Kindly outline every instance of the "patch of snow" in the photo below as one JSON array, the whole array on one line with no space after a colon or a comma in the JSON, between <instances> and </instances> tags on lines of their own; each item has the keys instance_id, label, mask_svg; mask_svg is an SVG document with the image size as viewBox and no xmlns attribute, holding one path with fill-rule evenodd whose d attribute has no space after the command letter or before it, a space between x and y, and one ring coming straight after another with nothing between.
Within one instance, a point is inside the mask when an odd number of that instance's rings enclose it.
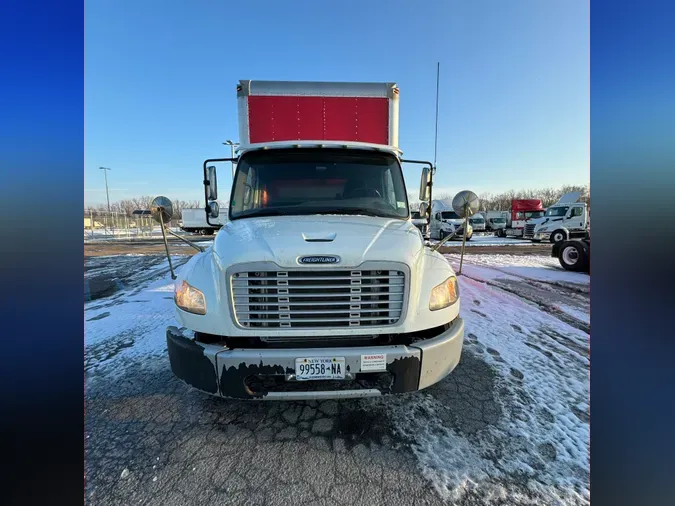
<instances>
[{"instance_id":1,"label":"patch of snow","mask_svg":"<svg viewBox=\"0 0 675 506\"><path fill-rule=\"evenodd\" d=\"M413 451L424 474L443 497L451 501L458 501L468 494L477 495L485 502L506 500L510 504L588 504L590 500L589 483L589 425L579 413L589 413L589 336L529 304L518 297L464 276L460 276L461 314L465 321L465 350L488 363L499 375L498 399L504 412L500 420L481 433L478 440L446 427L433 411L442 408L430 394L417 403L425 415L412 418L410 402L395 418L399 430L414 439ZM522 485L522 493L512 489L515 476ZM522 379L516 380L511 376L514 369L522 373Z\"/></svg>"}]
</instances>

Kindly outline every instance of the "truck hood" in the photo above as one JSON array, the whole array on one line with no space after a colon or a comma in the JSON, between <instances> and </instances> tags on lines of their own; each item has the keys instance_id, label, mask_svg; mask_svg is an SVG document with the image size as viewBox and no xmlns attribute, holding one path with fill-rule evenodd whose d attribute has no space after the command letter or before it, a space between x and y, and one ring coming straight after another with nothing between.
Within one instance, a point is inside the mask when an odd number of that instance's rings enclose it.
<instances>
[{"instance_id":1,"label":"truck hood","mask_svg":"<svg viewBox=\"0 0 675 506\"><path fill-rule=\"evenodd\" d=\"M452 224L456 226L460 226L464 224L464 219L447 219L443 220L440 220L444 223Z\"/></svg>"},{"instance_id":2,"label":"truck hood","mask_svg":"<svg viewBox=\"0 0 675 506\"><path fill-rule=\"evenodd\" d=\"M228 222L221 228L214 241L213 249L223 267L238 263L261 261L271 261L282 267L299 268L298 257L306 255L332 255L340 257L339 266L350 267L358 266L365 261L388 261L403 262L410 265L423 253L423 243L419 230L406 220L360 216L285 216L269 218L247 218Z\"/></svg>"}]
</instances>

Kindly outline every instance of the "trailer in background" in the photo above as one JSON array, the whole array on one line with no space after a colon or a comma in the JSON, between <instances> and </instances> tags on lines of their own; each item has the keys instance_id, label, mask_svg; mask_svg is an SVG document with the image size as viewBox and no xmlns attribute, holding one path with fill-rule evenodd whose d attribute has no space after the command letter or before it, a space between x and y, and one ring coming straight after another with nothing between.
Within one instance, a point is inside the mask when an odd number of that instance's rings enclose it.
<instances>
[{"instance_id":1,"label":"trailer in background","mask_svg":"<svg viewBox=\"0 0 675 506\"><path fill-rule=\"evenodd\" d=\"M227 209L220 213L219 217L214 221L218 222L218 226L214 226L208 223L206 219L206 213L204 208L188 208L182 210L182 219L181 230L191 233L196 233L202 235L212 235L222 227L227 218Z\"/></svg>"}]
</instances>

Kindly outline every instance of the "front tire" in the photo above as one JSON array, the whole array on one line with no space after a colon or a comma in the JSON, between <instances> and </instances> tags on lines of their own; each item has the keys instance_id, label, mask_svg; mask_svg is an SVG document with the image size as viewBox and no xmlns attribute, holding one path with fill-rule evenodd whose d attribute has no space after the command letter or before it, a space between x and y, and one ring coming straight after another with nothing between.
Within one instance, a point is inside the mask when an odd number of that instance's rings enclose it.
<instances>
[{"instance_id":1,"label":"front tire","mask_svg":"<svg viewBox=\"0 0 675 506\"><path fill-rule=\"evenodd\" d=\"M567 239L567 234L562 230L557 230L552 233L550 237L550 241L551 243L555 243L563 241Z\"/></svg>"},{"instance_id":2,"label":"front tire","mask_svg":"<svg viewBox=\"0 0 675 506\"><path fill-rule=\"evenodd\" d=\"M586 270L588 260L585 249L583 247L580 243L573 241L562 246L558 254L558 258L561 265L565 270L576 272L581 272Z\"/></svg>"}]
</instances>

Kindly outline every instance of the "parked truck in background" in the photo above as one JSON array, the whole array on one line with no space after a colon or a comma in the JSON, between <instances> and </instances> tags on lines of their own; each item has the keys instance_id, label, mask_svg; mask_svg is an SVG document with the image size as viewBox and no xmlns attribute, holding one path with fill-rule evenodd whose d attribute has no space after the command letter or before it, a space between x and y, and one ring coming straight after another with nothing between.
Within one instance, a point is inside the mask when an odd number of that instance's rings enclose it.
<instances>
[{"instance_id":1,"label":"parked truck in background","mask_svg":"<svg viewBox=\"0 0 675 506\"><path fill-rule=\"evenodd\" d=\"M202 235L212 235L222 227L222 217L226 217L226 214L220 214L216 224L207 223L205 208L188 208L186 209L182 209L182 217L181 230L191 233L196 233Z\"/></svg>"},{"instance_id":2,"label":"parked truck in background","mask_svg":"<svg viewBox=\"0 0 675 506\"><path fill-rule=\"evenodd\" d=\"M425 236L425 230L427 226L427 221L418 209L417 211L411 209L410 214L411 212L411 220L414 226L418 228L422 233Z\"/></svg>"},{"instance_id":3,"label":"parked truck in background","mask_svg":"<svg viewBox=\"0 0 675 506\"><path fill-rule=\"evenodd\" d=\"M524 237L529 238L534 242L547 241L554 243L570 239L587 237L588 215L586 203L579 201L581 192L571 192L562 196L557 203L547 208L543 216L529 221L525 226Z\"/></svg>"},{"instance_id":4,"label":"parked truck in background","mask_svg":"<svg viewBox=\"0 0 675 506\"><path fill-rule=\"evenodd\" d=\"M577 272L585 272L590 273L590 233L587 233L583 238L558 241L553 244L550 256L558 258L560 265L566 270Z\"/></svg>"},{"instance_id":5,"label":"parked truck in background","mask_svg":"<svg viewBox=\"0 0 675 506\"><path fill-rule=\"evenodd\" d=\"M424 244L421 232L412 224L401 164L406 162L398 145L398 87L392 83L338 83L241 81L237 88L240 143L227 220L208 249L193 256L181 269L175 282L175 312L180 326L167 328L167 343L171 369L177 377L198 389L221 397L241 399L295 399L352 398L421 390L441 380L459 364L464 332L456 275L447 259ZM231 171L230 158L204 161L204 178L209 222L218 215L215 163L225 163L224 170ZM432 163L409 161L424 165L420 186L428 191Z\"/></svg>"},{"instance_id":6,"label":"parked truck in background","mask_svg":"<svg viewBox=\"0 0 675 506\"><path fill-rule=\"evenodd\" d=\"M495 232L506 227L507 219L509 212L507 211L485 211L480 213L484 217L485 221L485 225L486 231L491 232Z\"/></svg>"},{"instance_id":7,"label":"parked truck in background","mask_svg":"<svg viewBox=\"0 0 675 506\"><path fill-rule=\"evenodd\" d=\"M533 219L539 218L543 216L545 211L542 205L541 199L514 199L511 203L511 208L506 217L506 224L505 228L497 230L497 235L501 237L513 236L516 237L523 237L526 223Z\"/></svg>"},{"instance_id":8,"label":"parked truck in background","mask_svg":"<svg viewBox=\"0 0 675 506\"><path fill-rule=\"evenodd\" d=\"M431 206L430 239L441 240L454 233L454 239L463 239L465 220L457 215L453 209L451 200L433 200ZM471 240L473 233L473 227L469 222L466 239L467 241Z\"/></svg>"},{"instance_id":9,"label":"parked truck in background","mask_svg":"<svg viewBox=\"0 0 675 506\"><path fill-rule=\"evenodd\" d=\"M476 214L470 217L469 220L474 232L486 232L486 223L484 217L480 213L476 213Z\"/></svg>"}]
</instances>

